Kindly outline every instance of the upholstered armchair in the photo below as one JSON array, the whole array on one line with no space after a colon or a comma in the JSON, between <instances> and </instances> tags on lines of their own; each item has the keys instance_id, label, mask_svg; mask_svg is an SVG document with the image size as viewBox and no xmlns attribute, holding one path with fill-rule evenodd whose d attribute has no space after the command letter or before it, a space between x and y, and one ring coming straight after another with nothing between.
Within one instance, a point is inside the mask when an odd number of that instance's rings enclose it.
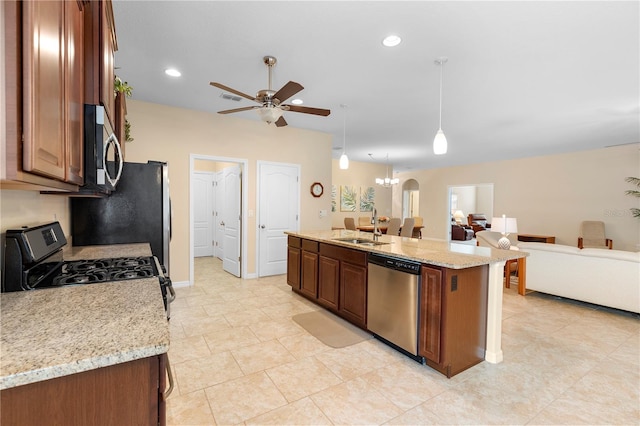
<instances>
[{"instance_id":1,"label":"upholstered armchair","mask_svg":"<svg viewBox=\"0 0 640 426\"><path fill-rule=\"evenodd\" d=\"M612 245L613 243L611 239L606 238L605 233L605 226L603 221L582 221L580 231L580 236L578 239L578 248L597 248L612 249Z\"/></svg>"},{"instance_id":2,"label":"upholstered armchair","mask_svg":"<svg viewBox=\"0 0 640 426\"><path fill-rule=\"evenodd\" d=\"M459 225L452 221L451 228L451 240L465 241L470 240L474 237L474 230L467 226Z\"/></svg>"},{"instance_id":3,"label":"upholstered armchair","mask_svg":"<svg viewBox=\"0 0 640 426\"><path fill-rule=\"evenodd\" d=\"M480 231L489 230L491 227L491 225L485 215L486 214L478 214L472 213L468 215L468 225L474 230L474 234Z\"/></svg>"}]
</instances>

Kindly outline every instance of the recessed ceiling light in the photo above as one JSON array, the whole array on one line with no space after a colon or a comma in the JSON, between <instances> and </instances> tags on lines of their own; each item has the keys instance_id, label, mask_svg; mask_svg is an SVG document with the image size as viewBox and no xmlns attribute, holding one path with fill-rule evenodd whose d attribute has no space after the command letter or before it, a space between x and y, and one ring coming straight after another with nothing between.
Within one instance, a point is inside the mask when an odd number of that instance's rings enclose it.
<instances>
[{"instance_id":1,"label":"recessed ceiling light","mask_svg":"<svg viewBox=\"0 0 640 426\"><path fill-rule=\"evenodd\" d=\"M181 72L175 69L166 69L165 72L168 75L174 77L179 77L181 76Z\"/></svg>"},{"instance_id":2,"label":"recessed ceiling light","mask_svg":"<svg viewBox=\"0 0 640 426\"><path fill-rule=\"evenodd\" d=\"M385 37L382 42L383 45L388 47L392 47L396 46L400 44L402 40L399 36L395 35L390 35L386 37Z\"/></svg>"},{"instance_id":3,"label":"recessed ceiling light","mask_svg":"<svg viewBox=\"0 0 640 426\"><path fill-rule=\"evenodd\" d=\"M301 99L296 98L291 101L292 104L299 105L303 104L303 100Z\"/></svg>"}]
</instances>

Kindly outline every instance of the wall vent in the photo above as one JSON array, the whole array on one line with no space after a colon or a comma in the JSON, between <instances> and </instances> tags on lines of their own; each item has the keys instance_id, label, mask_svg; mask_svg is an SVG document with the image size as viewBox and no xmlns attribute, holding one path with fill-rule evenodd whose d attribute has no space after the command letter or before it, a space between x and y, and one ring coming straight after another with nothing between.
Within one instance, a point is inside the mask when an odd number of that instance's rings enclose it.
<instances>
[{"instance_id":1,"label":"wall vent","mask_svg":"<svg viewBox=\"0 0 640 426\"><path fill-rule=\"evenodd\" d=\"M222 97L224 99L238 102L242 99L240 96L232 95L227 93L223 93L219 96Z\"/></svg>"}]
</instances>

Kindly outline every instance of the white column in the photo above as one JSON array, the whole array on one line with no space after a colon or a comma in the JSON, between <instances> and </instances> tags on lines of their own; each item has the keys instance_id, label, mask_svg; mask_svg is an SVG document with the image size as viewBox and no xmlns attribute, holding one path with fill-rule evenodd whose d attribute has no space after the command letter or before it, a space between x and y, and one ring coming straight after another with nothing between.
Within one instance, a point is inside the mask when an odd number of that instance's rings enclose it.
<instances>
[{"instance_id":1,"label":"white column","mask_svg":"<svg viewBox=\"0 0 640 426\"><path fill-rule=\"evenodd\" d=\"M505 263L501 261L489 264L489 277L488 290L487 313L487 331L486 344L485 361L492 363L500 363L503 359L503 353L501 347L502 304L503 296L503 274Z\"/></svg>"}]
</instances>

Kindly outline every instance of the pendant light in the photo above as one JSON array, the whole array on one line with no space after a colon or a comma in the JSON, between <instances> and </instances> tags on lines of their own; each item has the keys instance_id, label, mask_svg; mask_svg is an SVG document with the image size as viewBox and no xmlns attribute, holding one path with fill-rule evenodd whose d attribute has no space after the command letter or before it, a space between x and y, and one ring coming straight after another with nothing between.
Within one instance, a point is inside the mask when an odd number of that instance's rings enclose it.
<instances>
[{"instance_id":1,"label":"pendant light","mask_svg":"<svg viewBox=\"0 0 640 426\"><path fill-rule=\"evenodd\" d=\"M344 170L348 169L349 165L349 161L346 152L346 113L347 105L343 104L339 105L344 109L343 120L343 152L340 158L339 163L339 168Z\"/></svg>"},{"instance_id":2,"label":"pendant light","mask_svg":"<svg viewBox=\"0 0 640 426\"><path fill-rule=\"evenodd\" d=\"M380 178L376 178L375 180L376 184L380 185L387 188L393 185L395 185L399 183L399 179L397 178L390 178L389 175L389 157L388 152L386 156L387 167L386 176L384 179ZM368 155L373 159L372 153Z\"/></svg>"},{"instance_id":3,"label":"pendant light","mask_svg":"<svg viewBox=\"0 0 640 426\"><path fill-rule=\"evenodd\" d=\"M442 129L442 81L443 67L445 62L449 59L445 57L441 57L435 60L435 64L440 65L440 92L439 115L439 128L434 139L433 146L433 150L434 154L438 155L447 154L447 141Z\"/></svg>"}]
</instances>

